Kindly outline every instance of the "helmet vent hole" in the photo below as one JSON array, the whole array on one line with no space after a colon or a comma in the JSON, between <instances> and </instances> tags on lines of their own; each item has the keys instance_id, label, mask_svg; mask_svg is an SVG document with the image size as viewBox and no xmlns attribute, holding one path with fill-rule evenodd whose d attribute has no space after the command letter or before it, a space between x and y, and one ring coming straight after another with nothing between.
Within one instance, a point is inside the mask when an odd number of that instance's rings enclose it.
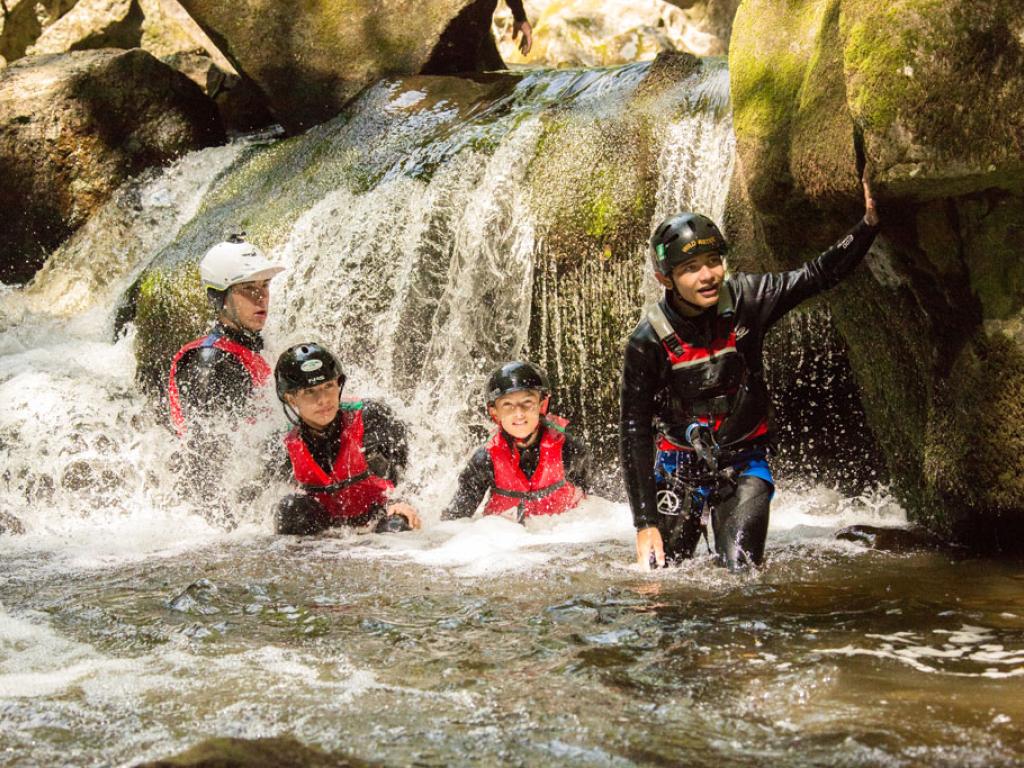
<instances>
[{"instance_id":1,"label":"helmet vent hole","mask_svg":"<svg viewBox=\"0 0 1024 768\"><path fill-rule=\"evenodd\" d=\"M678 233L674 233L664 241L666 245L670 243L671 243L679 238L679 234Z\"/></svg>"}]
</instances>

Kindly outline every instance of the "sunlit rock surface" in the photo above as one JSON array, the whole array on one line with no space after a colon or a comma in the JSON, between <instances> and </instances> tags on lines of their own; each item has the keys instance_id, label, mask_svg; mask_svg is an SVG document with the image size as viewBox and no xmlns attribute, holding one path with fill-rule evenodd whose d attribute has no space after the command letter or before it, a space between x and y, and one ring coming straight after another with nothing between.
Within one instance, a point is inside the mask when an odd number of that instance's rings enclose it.
<instances>
[{"instance_id":1,"label":"sunlit rock surface","mask_svg":"<svg viewBox=\"0 0 1024 768\"><path fill-rule=\"evenodd\" d=\"M33 44L43 31L56 22L75 5L76 0L47 0L43 2L36 0L5 0L0 18L0 66L22 57L29 46Z\"/></svg>"},{"instance_id":2,"label":"sunlit rock surface","mask_svg":"<svg viewBox=\"0 0 1024 768\"><path fill-rule=\"evenodd\" d=\"M388 74L414 74L424 66L449 24L471 0L433 0L429 2L397 2L384 4L362 0L335 0L314 4L281 3L276 0L186 0L182 4L241 72L253 79L267 95L272 112L282 125L291 130L301 130L336 115L345 103L366 86Z\"/></svg>"},{"instance_id":3,"label":"sunlit rock surface","mask_svg":"<svg viewBox=\"0 0 1024 768\"><path fill-rule=\"evenodd\" d=\"M31 57L9 67L0 74L0 165L5 180L0 199L6 218L0 237L0 277L5 281L23 281L30 277L46 255L87 219L124 180L153 165L165 163L187 151L223 141L225 135L215 107L192 82L143 51L86 51L56 56Z\"/></svg>"},{"instance_id":4,"label":"sunlit rock surface","mask_svg":"<svg viewBox=\"0 0 1024 768\"><path fill-rule=\"evenodd\" d=\"M736 17L729 58L738 158L730 221L739 242L758 246L749 255L766 267L791 266L827 245L862 213L857 159L864 160L874 181L886 226L864 269L829 298L863 392L870 424L885 452L900 494L917 520L986 546L1014 546L1024 525L1024 342L1020 332L1024 295L1024 225L1024 17L1015 1L908 0L886 5L860 0L784 2L748 0Z\"/></svg>"},{"instance_id":5,"label":"sunlit rock surface","mask_svg":"<svg viewBox=\"0 0 1024 768\"><path fill-rule=\"evenodd\" d=\"M711 2L680 0L674 4L657 0L528 0L523 4L534 31L533 49L524 57L512 35L512 14L502 2L494 19L494 32L502 59L508 64L563 67L622 65L634 61L653 59L661 51L689 52L698 55L721 55L727 51L732 19L739 1Z\"/></svg>"}]
</instances>

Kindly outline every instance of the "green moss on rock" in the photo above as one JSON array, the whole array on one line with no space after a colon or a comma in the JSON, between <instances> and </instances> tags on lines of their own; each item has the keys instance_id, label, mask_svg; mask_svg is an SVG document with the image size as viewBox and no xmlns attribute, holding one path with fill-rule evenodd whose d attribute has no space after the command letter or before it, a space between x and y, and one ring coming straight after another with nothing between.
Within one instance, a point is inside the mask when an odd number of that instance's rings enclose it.
<instances>
[{"instance_id":1,"label":"green moss on rock","mask_svg":"<svg viewBox=\"0 0 1024 768\"><path fill-rule=\"evenodd\" d=\"M201 335L212 319L212 312L201 285L198 268L194 263L183 263L178 266L151 270L141 279L137 287L136 312L137 335L136 340L137 377L149 391L162 392L166 386L170 360L183 344Z\"/></svg>"}]
</instances>

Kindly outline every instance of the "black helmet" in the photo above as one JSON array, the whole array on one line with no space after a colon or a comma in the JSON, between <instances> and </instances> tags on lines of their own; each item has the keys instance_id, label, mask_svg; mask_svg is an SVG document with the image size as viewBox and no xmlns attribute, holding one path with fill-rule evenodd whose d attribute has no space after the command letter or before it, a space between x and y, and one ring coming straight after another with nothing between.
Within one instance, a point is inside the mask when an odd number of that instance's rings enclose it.
<instances>
[{"instance_id":1,"label":"black helmet","mask_svg":"<svg viewBox=\"0 0 1024 768\"><path fill-rule=\"evenodd\" d=\"M296 390L317 385L332 379L337 379L343 388L345 381L345 376L336 358L328 351L316 343L305 343L291 347L281 354L275 367L275 379L278 398L283 401L285 393Z\"/></svg>"},{"instance_id":2,"label":"black helmet","mask_svg":"<svg viewBox=\"0 0 1024 768\"><path fill-rule=\"evenodd\" d=\"M486 392L486 400L488 405L493 404L499 397L513 392L525 390L537 390L546 395L550 388L546 374L540 367L524 361L512 361L504 364L491 375L488 381Z\"/></svg>"},{"instance_id":3,"label":"black helmet","mask_svg":"<svg viewBox=\"0 0 1024 768\"><path fill-rule=\"evenodd\" d=\"M706 253L715 252L724 256L728 249L727 244L717 225L704 215L688 212L682 212L666 219L655 229L650 241L652 265L656 273L669 277L673 269L679 264L693 256Z\"/></svg>"}]
</instances>

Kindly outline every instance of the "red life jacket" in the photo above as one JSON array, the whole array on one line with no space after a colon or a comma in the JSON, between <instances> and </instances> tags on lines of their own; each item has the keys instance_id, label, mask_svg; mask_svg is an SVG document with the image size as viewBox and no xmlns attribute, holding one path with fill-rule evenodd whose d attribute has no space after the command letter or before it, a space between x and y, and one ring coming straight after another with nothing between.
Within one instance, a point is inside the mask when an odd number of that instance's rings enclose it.
<instances>
[{"instance_id":1,"label":"red life jacket","mask_svg":"<svg viewBox=\"0 0 1024 768\"><path fill-rule=\"evenodd\" d=\"M692 371L714 365L729 369L735 372L722 383L729 387L729 393L705 400L695 399L696 406L693 420L710 425L716 434L730 414L733 397L741 382L742 371L746 366L730 365L722 366L723 358L740 354L736 346L736 332L732 321L719 324L719 335L706 347L690 344L680 337L658 304L647 307L646 316L660 340L674 372ZM768 419L764 416L747 433L730 442L733 444L767 435L769 430ZM662 435L658 442L658 450L691 450L689 446L679 444ZM724 304L727 311L731 310L731 298L727 289L723 289L720 305Z\"/></svg>"},{"instance_id":2,"label":"red life jacket","mask_svg":"<svg viewBox=\"0 0 1024 768\"><path fill-rule=\"evenodd\" d=\"M568 422L556 416L546 416L540 444L538 465L531 478L527 478L519 464L519 453L499 430L486 445L493 465L494 475L490 496L483 514L500 514L511 509L517 509L519 521L528 516L558 514L576 506L583 497L583 492L566 481L562 451L565 441L564 429Z\"/></svg>"},{"instance_id":3,"label":"red life jacket","mask_svg":"<svg viewBox=\"0 0 1024 768\"><path fill-rule=\"evenodd\" d=\"M367 513L375 506L386 505L388 492L394 487L391 482L370 473L364 454L363 443L364 431L361 402L342 403L342 428L338 450L330 476L318 465L302 438L298 427L294 428L284 439L291 463L295 480L322 505L333 518L355 518Z\"/></svg>"},{"instance_id":4,"label":"red life jacket","mask_svg":"<svg viewBox=\"0 0 1024 768\"><path fill-rule=\"evenodd\" d=\"M179 390L176 381L177 366L180 360L187 352L200 347L213 347L232 355L240 362L252 378L254 387L261 387L272 377L272 371L268 364L260 354L222 335L213 333L195 340L183 346L172 359L168 385L168 392L171 422L179 436L183 436L188 429L181 406Z\"/></svg>"}]
</instances>

